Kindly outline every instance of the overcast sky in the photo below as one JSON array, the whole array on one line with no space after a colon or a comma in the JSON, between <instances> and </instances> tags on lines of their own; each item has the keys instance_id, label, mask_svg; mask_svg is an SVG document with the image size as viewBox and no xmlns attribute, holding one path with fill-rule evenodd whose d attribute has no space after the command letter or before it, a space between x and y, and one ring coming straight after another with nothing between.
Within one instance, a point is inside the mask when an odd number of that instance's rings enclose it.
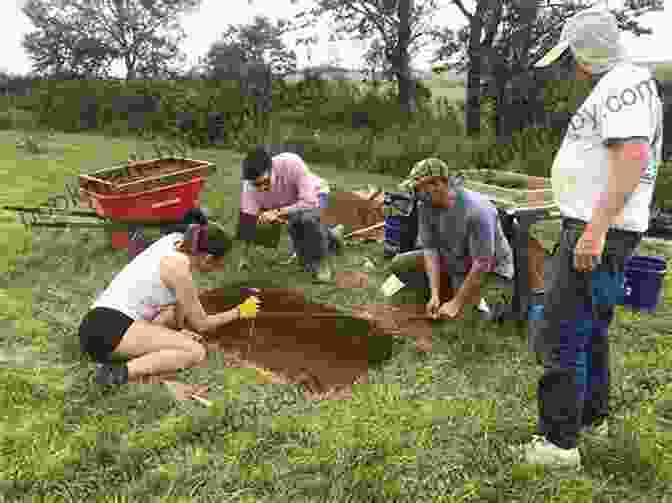
<instances>
[{"instance_id":1,"label":"overcast sky","mask_svg":"<svg viewBox=\"0 0 672 503\"><path fill-rule=\"evenodd\" d=\"M265 15L273 19L290 18L303 7L313 4L310 0L299 0L298 5L292 5L290 0L253 0L251 6L249 0L203 0L199 11L184 18L183 25L188 37L181 48L188 54L190 64L195 64L207 51L209 47L220 35L229 24L249 23L255 15ZM30 60L21 47L21 38L31 30L31 24L20 10L25 0L0 0L0 69L16 73L30 72ZM670 48L672 44L671 30L672 22L672 10L667 5L671 0L665 0L666 11L640 17L641 22L654 30L653 35L639 37L627 36L629 51L634 59L642 61L656 61L672 59ZM366 48L353 41L329 42L329 26L326 21L318 32L321 39L312 51L312 64L334 62L349 68L362 68L361 56ZM465 24L464 15L448 0L440 0L442 8L433 21L437 24L457 28ZM414 66L421 69L428 69L433 47L427 47L413 62ZM309 64L308 53L303 46L296 49L300 67ZM465 0L465 4L471 9L474 1ZM608 3L614 7L621 2L614 0Z\"/></svg>"}]
</instances>

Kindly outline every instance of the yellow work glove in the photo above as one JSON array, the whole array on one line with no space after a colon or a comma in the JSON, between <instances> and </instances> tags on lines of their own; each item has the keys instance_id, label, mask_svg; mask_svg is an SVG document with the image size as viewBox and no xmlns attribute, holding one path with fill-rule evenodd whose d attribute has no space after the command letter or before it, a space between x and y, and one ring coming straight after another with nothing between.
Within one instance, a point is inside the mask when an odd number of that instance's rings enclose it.
<instances>
[{"instance_id":1,"label":"yellow work glove","mask_svg":"<svg viewBox=\"0 0 672 503\"><path fill-rule=\"evenodd\" d=\"M253 296L246 299L243 303L238 306L239 315L241 319L250 319L256 317L259 309L259 305L260 301L257 297Z\"/></svg>"}]
</instances>

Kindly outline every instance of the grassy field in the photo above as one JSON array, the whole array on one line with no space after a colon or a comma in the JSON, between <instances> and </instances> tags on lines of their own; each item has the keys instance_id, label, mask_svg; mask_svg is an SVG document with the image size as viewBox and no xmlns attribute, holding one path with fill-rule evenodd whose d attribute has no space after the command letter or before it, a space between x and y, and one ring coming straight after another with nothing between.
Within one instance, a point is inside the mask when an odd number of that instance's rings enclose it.
<instances>
[{"instance_id":1,"label":"grassy field","mask_svg":"<svg viewBox=\"0 0 672 503\"><path fill-rule=\"evenodd\" d=\"M0 214L4 267L0 282L0 502L94 501L101 502L405 501L476 502L672 502L672 283L667 276L667 301L655 316L620 312L612 330L614 438L606 442L585 438L580 445L586 469L580 473L554 472L523 465L507 448L530 439L536 419L536 388L540 370L528 353L526 337L509 328L453 322L434 331L432 353L419 353L408 339L401 339L391 360L370 372L369 384L357 386L352 400L308 402L293 386L261 384L253 371L226 368L217 354L209 354L207 367L182 372L182 381L209 385L214 408L176 401L163 388L136 385L104 395L91 382L91 365L78 354L77 326L96 295L127 262L126 251L114 251L100 230L24 230L10 214ZM56 135L46 154L30 155L15 147L16 133L0 132L0 181L3 187L2 204L36 205L57 194L80 173L115 165L139 147L132 141L80 135ZM381 244L351 245L339 259L341 268L357 270L366 256L378 264L370 290L344 290L314 285L294 269L276 264L274 251L259 252L258 266L249 277L234 271L236 251L226 272L196 278L201 289L248 279L250 284L269 277L303 289L311 300L345 306L384 301L375 288L384 278ZM209 179L203 201L216 218L227 220L237 213L239 157L227 151L205 150L190 153L192 157L214 161L219 171ZM387 177L320 165L314 171L343 186L396 183ZM549 248L558 229L555 222L536 229ZM637 253L672 255L660 245L645 243ZM285 235L280 250L282 257L288 240Z\"/></svg>"},{"instance_id":2,"label":"grassy field","mask_svg":"<svg viewBox=\"0 0 672 503\"><path fill-rule=\"evenodd\" d=\"M451 102L456 102L460 101L464 102L466 94L466 89L463 83L458 81L452 81L445 79L435 78L424 82L428 86L432 93L432 98L436 100L444 98Z\"/></svg>"},{"instance_id":3,"label":"grassy field","mask_svg":"<svg viewBox=\"0 0 672 503\"><path fill-rule=\"evenodd\" d=\"M466 89L463 82L450 80L445 78L435 77L434 78L421 81L432 91L432 100L437 100L442 98L446 98L451 102L464 101ZM384 89L389 88L396 88L396 83L384 82L381 87Z\"/></svg>"}]
</instances>

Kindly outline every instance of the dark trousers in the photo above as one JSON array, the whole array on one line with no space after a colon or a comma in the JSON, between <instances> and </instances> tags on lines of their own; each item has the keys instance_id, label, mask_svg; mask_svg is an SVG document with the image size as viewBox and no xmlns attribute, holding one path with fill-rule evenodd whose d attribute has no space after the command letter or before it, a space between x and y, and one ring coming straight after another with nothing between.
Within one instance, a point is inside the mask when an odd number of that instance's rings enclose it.
<instances>
[{"instance_id":1,"label":"dark trousers","mask_svg":"<svg viewBox=\"0 0 672 503\"><path fill-rule=\"evenodd\" d=\"M614 305L622 298L625 260L631 256L641 240L641 234L611 229L607 235L601 262L593 271L585 272L576 271L573 264L575 247L585 228L585 223L572 219L563 219L558 251L554 258L553 279L545 296L544 321L541 338L545 372L538 384L539 421L538 432L563 449L576 447L580 428L597 423L609 415L608 401L610 380L608 328L614 316Z\"/></svg>"},{"instance_id":2,"label":"dark trousers","mask_svg":"<svg viewBox=\"0 0 672 503\"><path fill-rule=\"evenodd\" d=\"M320 262L335 249L335 240L328 226L320 222L320 208L314 209L304 209L292 211L288 215L287 229L291 240L292 246L298 257L308 271L315 272L319 266Z\"/></svg>"}]
</instances>

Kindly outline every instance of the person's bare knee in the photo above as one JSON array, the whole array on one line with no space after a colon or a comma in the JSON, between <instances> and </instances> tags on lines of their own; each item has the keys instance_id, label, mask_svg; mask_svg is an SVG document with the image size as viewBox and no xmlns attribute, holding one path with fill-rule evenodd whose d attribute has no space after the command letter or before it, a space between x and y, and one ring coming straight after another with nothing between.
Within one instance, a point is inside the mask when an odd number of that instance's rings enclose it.
<instances>
[{"instance_id":1,"label":"person's bare knee","mask_svg":"<svg viewBox=\"0 0 672 503\"><path fill-rule=\"evenodd\" d=\"M151 323L175 330L177 324L176 322L174 309L170 308L162 311L151 321Z\"/></svg>"},{"instance_id":2,"label":"person's bare knee","mask_svg":"<svg viewBox=\"0 0 672 503\"><path fill-rule=\"evenodd\" d=\"M191 351L194 358L194 365L202 363L206 359L207 355L207 351L205 347L201 344L197 342L195 342Z\"/></svg>"},{"instance_id":3,"label":"person's bare knee","mask_svg":"<svg viewBox=\"0 0 672 503\"><path fill-rule=\"evenodd\" d=\"M205 347L201 342L203 339L201 335L197 333L187 329L183 329L179 333L186 335L189 339L185 349L191 356L193 361L194 365L198 364L202 362L206 359L207 355L207 351Z\"/></svg>"},{"instance_id":4,"label":"person's bare knee","mask_svg":"<svg viewBox=\"0 0 672 503\"><path fill-rule=\"evenodd\" d=\"M183 331L179 332L160 325L140 320L138 320L131 325L115 350L115 353L119 353L126 356L135 357L168 349L172 349L190 353L198 350L191 349L197 343L194 336L189 331Z\"/></svg>"}]
</instances>

